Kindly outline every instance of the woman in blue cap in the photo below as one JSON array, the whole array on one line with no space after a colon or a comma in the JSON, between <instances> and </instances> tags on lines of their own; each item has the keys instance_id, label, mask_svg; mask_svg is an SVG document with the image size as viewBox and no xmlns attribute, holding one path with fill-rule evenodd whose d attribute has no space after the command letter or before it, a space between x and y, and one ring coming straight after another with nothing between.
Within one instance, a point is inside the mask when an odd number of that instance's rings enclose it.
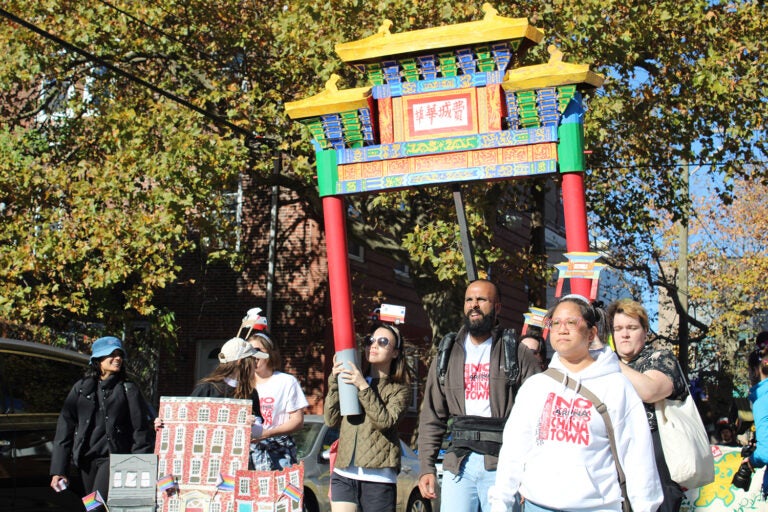
<instances>
[{"instance_id":1,"label":"woman in blue cap","mask_svg":"<svg viewBox=\"0 0 768 512\"><path fill-rule=\"evenodd\" d=\"M125 352L120 339L112 336L98 338L93 344L90 364L84 377L74 384L65 401L59 417L53 446L50 472L52 476L51 487L58 492L66 488L69 484L67 473L70 461L79 469L86 495L98 490L106 503L109 487L109 457L110 453L129 454L152 453L154 448L154 432L151 412L138 387L126 379Z\"/></svg>"}]
</instances>

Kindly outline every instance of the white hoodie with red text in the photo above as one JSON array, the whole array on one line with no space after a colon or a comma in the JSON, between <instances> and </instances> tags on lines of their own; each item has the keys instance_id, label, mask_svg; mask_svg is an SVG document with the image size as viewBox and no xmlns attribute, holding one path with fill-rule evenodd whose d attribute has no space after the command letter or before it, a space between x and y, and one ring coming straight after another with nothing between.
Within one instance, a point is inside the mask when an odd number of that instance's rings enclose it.
<instances>
[{"instance_id":1,"label":"white hoodie with red text","mask_svg":"<svg viewBox=\"0 0 768 512\"><path fill-rule=\"evenodd\" d=\"M543 507L571 511L621 511L621 491L604 421L591 402L570 388L546 375L538 374L527 379L521 387L504 430L495 484L489 491L492 512L505 512L513 502L515 493L519 491L523 498ZM651 434L643 404L628 379L621 373L617 356L607 347L603 350L591 352L596 361L578 373L568 373L555 353L549 366L559 370L590 390L606 404L612 421L619 459L627 479L627 493L633 512L654 512L662 502L663 496L655 462Z\"/></svg>"}]
</instances>

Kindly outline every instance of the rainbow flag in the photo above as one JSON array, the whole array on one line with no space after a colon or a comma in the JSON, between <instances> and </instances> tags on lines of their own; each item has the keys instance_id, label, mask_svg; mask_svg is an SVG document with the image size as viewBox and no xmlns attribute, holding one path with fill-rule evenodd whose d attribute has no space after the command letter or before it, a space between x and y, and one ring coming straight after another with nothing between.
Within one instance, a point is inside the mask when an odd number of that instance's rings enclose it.
<instances>
[{"instance_id":1,"label":"rainbow flag","mask_svg":"<svg viewBox=\"0 0 768 512\"><path fill-rule=\"evenodd\" d=\"M217 488L223 491L227 491L229 492L234 491L235 487L235 478L231 475L227 475L220 473L219 475L219 479L217 484Z\"/></svg>"},{"instance_id":2,"label":"rainbow flag","mask_svg":"<svg viewBox=\"0 0 768 512\"><path fill-rule=\"evenodd\" d=\"M285 496L296 502L300 502L303 495L303 491L298 487L290 483L288 483L282 493L280 497Z\"/></svg>"},{"instance_id":3,"label":"rainbow flag","mask_svg":"<svg viewBox=\"0 0 768 512\"><path fill-rule=\"evenodd\" d=\"M162 477L157 481L157 486L160 491L171 492L177 489L178 485L173 476L174 475L166 475Z\"/></svg>"},{"instance_id":4,"label":"rainbow flag","mask_svg":"<svg viewBox=\"0 0 768 512\"><path fill-rule=\"evenodd\" d=\"M90 511L98 508L104 505L104 502L98 490L93 492L82 498L82 501L85 507L86 511Z\"/></svg>"}]
</instances>

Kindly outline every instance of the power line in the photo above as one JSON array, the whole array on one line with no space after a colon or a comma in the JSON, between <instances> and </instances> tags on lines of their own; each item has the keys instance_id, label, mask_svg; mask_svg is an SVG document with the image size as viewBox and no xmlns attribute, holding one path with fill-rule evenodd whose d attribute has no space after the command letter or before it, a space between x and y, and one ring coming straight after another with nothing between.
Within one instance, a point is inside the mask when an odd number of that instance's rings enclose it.
<instances>
[{"instance_id":1,"label":"power line","mask_svg":"<svg viewBox=\"0 0 768 512\"><path fill-rule=\"evenodd\" d=\"M198 113L211 120L228 128L234 132L245 137L246 143L259 142L269 145L276 145L276 140L255 134L216 114L201 108L186 100L147 81L129 72L123 70L111 63L52 34L33 24L1 8L0 15L50 40L72 52L80 55L93 62L109 69L121 76L185 107Z\"/></svg>"},{"instance_id":2,"label":"power line","mask_svg":"<svg viewBox=\"0 0 768 512\"><path fill-rule=\"evenodd\" d=\"M158 28L122 9L104 0L97 0L102 4L116 11L152 31L157 33L186 47L208 59L213 60L213 57L205 51L201 50L195 46L189 45L187 41L182 40L173 35L166 32Z\"/></svg>"}]
</instances>

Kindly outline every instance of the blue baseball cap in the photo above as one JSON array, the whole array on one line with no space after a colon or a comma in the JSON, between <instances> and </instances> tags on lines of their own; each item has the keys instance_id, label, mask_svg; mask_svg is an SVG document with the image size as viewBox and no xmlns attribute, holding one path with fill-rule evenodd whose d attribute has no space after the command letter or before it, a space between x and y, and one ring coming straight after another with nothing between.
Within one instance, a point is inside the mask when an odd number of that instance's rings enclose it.
<instances>
[{"instance_id":1,"label":"blue baseball cap","mask_svg":"<svg viewBox=\"0 0 768 512\"><path fill-rule=\"evenodd\" d=\"M92 346L92 350L91 361L93 361L111 354L116 350L120 350L125 356L125 351L119 338L112 336L106 336L95 340Z\"/></svg>"}]
</instances>

